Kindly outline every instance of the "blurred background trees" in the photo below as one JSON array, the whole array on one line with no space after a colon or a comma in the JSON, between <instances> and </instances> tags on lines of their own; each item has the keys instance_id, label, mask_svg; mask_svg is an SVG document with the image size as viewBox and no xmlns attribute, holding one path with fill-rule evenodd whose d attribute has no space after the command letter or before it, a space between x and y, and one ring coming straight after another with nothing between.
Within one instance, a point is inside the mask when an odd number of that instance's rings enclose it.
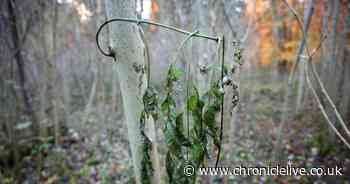
<instances>
[{"instance_id":1,"label":"blurred background trees","mask_svg":"<svg viewBox=\"0 0 350 184\"><path fill-rule=\"evenodd\" d=\"M112 59L104 57L96 48L95 35L98 28L107 18L107 3L102 0L40 0L36 1L4 0L0 3L0 128L0 176L9 177L8 168L17 168L16 173L23 168L24 156L28 154L35 145L44 143L48 138L53 137L57 146L65 144L67 136L75 139L93 150L95 156L102 162L95 166L99 172L103 168L113 173L119 173L114 180L125 181L133 177L129 159L130 155L126 120L117 66ZM301 165L334 165L343 160L342 164L349 165L349 152L334 134L323 118L313 97L308 88L303 70L306 62L305 43L302 38L302 33L294 16L281 0L260 0L254 1L229 0L135 0L136 13L139 17L179 27L191 31L198 30L209 35L224 35L228 41L225 55L227 62L233 62L233 50L232 39L240 40L243 51L243 63L233 80L239 85L240 97L240 104L234 112L226 112L224 139L224 161L271 159L276 146L279 128L283 121L281 148L280 152L284 159L291 159ZM288 0L287 2L295 9L302 19L307 35L307 44L311 50L317 47L324 36L327 36L313 60L329 94L345 122L349 127L350 113L350 78L349 47L350 5L348 0ZM185 36L150 26L143 26L150 49L151 59L151 82L161 93L169 64L173 59L177 48ZM208 85L206 76L201 74L201 69L216 61L216 46L209 41L194 39L191 47L186 47L177 63L179 67L186 68L186 63L191 62L195 69L191 75L193 80L203 89ZM165 150L161 124L156 124L156 141L160 144L159 149L162 164ZM203 178L203 181L216 182L246 181L246 178L227 178ZM329 103L323 99L326 110L337 127L339 123ZM109 28L101 32L101 41L105 49L109 44ZM294 79L287 85L293 64L300 60ZM283 178L274 180L279 183L297 181L301 178ZM317 178L302 178L306 182L316 181ZM266 178L260 177L252 180L268 182ZM336 179L324 177L323 181L332 182ZM22 181L29 176L22 174L18 179ZM106 149L114 156L106 155ZM39 174L42 181L48 179Z\"/></svg>"}]
</instances>

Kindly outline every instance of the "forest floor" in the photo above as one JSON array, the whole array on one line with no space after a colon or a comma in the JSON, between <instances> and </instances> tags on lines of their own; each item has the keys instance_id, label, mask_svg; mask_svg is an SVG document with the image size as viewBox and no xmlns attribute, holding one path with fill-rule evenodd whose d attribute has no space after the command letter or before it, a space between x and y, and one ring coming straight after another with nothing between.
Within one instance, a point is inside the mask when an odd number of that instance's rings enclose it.
<instances>
[{"instance_id":1,"label":"forest floor","mask_svg":"<svg viewBox=\"0 0 350 184\"><path fill-rule=\"evenodd\" d=\"M21 163L15 168L1 166L0 184L8 184L12 183L31 184L77 183L82 184L97 183L101 184L118 183L132 183L133 174L126 129L124 123L120 122L117 127L97 131L87 134L83 131L77 132L73 129L69 129L66 134L60 138L56 146L51 138L44 143L33 148L29 154L23 157ZM322 117L311 100L306 100L303 111L288 120L283 130L282 153L281 160L291 160L294 167L343 167L345 176L339 177L332 176L316 177L297 176L271 177L264 176L256 177L211 177L212 183L279 183L283 184L292 183L350 183L350 157L346 153L345 147L338 141L333 141L336 137L329 132ZM253 88L248 86L248 94L255 94L249 97L243 97L238 112L238 118L236 122L235 140L229 141L225 140L224 147L226 151L224 160L220 163L230 163L230 161L265 161L272 160L277 138L277 126L281 118L284 92L281 85L257 85ZM202 182L208 178L201 178Z\"/></svg>"}]
</instances>

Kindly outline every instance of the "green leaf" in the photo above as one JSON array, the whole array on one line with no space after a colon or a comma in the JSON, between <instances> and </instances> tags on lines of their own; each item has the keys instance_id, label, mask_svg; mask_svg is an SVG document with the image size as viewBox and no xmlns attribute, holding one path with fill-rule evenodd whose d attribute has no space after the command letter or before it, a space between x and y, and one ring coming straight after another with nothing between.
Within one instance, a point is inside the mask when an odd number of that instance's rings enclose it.
<instances>
[{"instance_id":1,"label":"green leaf","mask_svg":"<svg viewBox=\"0 0 350 184\"><path fill-rule=\"evenodd\" d=\"M168 151L169 151L173 154L180 155L181 153L181 145L176 136L176 130L174 126L171 122L168 121L166 124L165 133L165 139L168 147Z\"/></svg>"},{"instance_id":2,"label":"green leaf","mask_svg":"<svg viewBox=\"0 0 350 184\"><path fill-rule=\"evenodd\" d=\"M89 159L87 162L88 165L90 166L94 166L99 164L101 162L96 159L97 158L92 158L93 159Z\"/></svg>"},{"instance_id":3,"label":"green leaf","mask_svg":"<svg viewBox=\"0 0 350 184\"><path fill-rule=\"evenodd\" d=\"M173 81L175 81L179 79L183 74L184 72L180 69L173 66L175 65L171 65L169 71L169 75Z\"/></svg>"},{"instance_id":4,"label":"green leaf","mask_svg":"<svg viewBox=\"0 0 350 184\"><path fill-rule=\"evenodd\" d=\"M183 131L184 133L183 122L183 113L181 113L177 115L176 120L176 128L175 133L177 140L177 141L180 145L188 147L191 146L191 142L189 140L184 134Z\"/></svg>"},{"instance_id":5,"label":"green leaf","mask_svg":"<svg viewBox=\"0 0 350 184\"><path fill-rule=\"evenodd\" d=\"M204 147L200 142L196 142L198 143L193 144L192 151L192 159L194 162L196 167L198 167L203 163L206 149Z\"/></svg>"},{"instance_id":6,"label":"green leaf","mask_svg":"<svg viewBox=\"0 0 350 184\"><path fill-rule=\"evenodd\" d=\"M169 122L166 122L165 133L165 138L167 145L171 145L175 144L175 139L174 128L171 122L167 121Z\"/></svg>"},{"instance_id":7,"label":"green leaf","mask_svg":"<svg viewBox=\"0 0 350 184\"><path fill-rule=\"evenodd\" d=\"M151 179L153 175L153 171L154 172L151 159L150 154L152 150L152 144L148 137L144 134L142 134L143 138L143 155L141 163L141 179L143 184L151 184Z\"/></svg>"},{"instance_id":8,"label":"green leaf","mask_svg":"<svg viewBox=\"0 0 350 184\"><path fill-rule=\"evenodd\" d=\"M174 99L173 99L169 96L167 96L161 105L161 111L162 109L163 113L168 114L170 110L174 108L175 107L175 103Z\"/></svg>"},{"instance_id":9,"label":"green leaf","mask_svg":"<svg viewBox=\"0 0 350 184\"><path fill-rule=\"evenodd\" d=\"M194 95L190 96L188 104L190 112L191 111L192 111L196 110L198 101L198 96Z\"/></svg>"},{"instance_id":10,"label":"green leaf","mask_svg":"<svg viewBox=\"0 0 350 184\"><path fill-rule=\"evenodd\" d=\"M216 113L218 112L216 107L212 105L210 106L209 106L207 110L205 112L203 117L204 119L204 121L208 127L213 127L211 126L215 123Z\"/></svg>"},{"instance_id":11,"label":"green leaf","mask_svg":"<svg viewBox=\"0 0 350 184\"><path fill-rule=\"evenodd\" d=\"M183 113L179 113L176 117L176 127L177 131L182 132L184 131L183 122Z\"/></svg>"},{"instance_id":12,"label":"green leaf","mask_svg":"<svg viewBox=\"0 0 350 184\"><path fill-rule=\"evenodd\" d=\"M179 80L181 76L182 76L184 72L180 69L175 67L174 65L170 65L169 69L168 70L166 85L168 87L172 87L172 84L171 83Z\"/></svg>"},{"instance_id":13,"label":"green leaf","mask_svg":"<svg viewBox=\"0 0 350 184\"><path fill-rule=\"evenodd\" d=\"M183 74L184 72L180 69L178 68L174 68L173 70L173 74L172 72L174 79L178 80Z\"/></svg>"}]
</instances>

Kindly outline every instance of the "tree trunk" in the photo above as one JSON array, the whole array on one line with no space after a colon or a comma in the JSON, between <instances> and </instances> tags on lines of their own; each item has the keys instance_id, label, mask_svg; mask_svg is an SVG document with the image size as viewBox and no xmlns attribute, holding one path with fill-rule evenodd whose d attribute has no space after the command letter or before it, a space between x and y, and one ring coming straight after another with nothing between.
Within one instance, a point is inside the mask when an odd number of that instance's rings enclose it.
<instances>
[{"instance_id":1,"label":"tree trunk","mask_svg":"<svg viewBox=\"0 0 350 184\"><path fill-rule=\"evenodd\" d=\"M334 3L333 8L332 23L332 27L331 29L332 31L330 35L330 40L331 44L329 48L330 48L330 53L331 51L330 57L327 62L328 62L328 68L327 72L328 74L331 73L335 74L337 55L336 56L337 42L337 28L339 20L340 0L334 0L333 3ZM334 82L336 79L336 77L327 77L328 81L327 79L326 86L327 86L331 96L332 100L335 100L336 88L336 82Z\"/></svg>"},{"instance_id":2,"label":"tree trunk","mask_svg":"<svg viewBox=\"0 0 350 184\"><path fill-rule=\"evenodd\" d=\"M339 20L340 8L340 0L334 0L333 3L332 25L331 29L330 38L330 44L328 48L330 48L330 55L327 59L327 70L326 75L328 75L326 79L325 84L327 90L333 102L336 102L337 98L336 96L337 92L337 86L339 75L338 76L336 71L337 61L337 32L337 28ZM332 122L336 122L336 116L330 116L331 123ZM332 130L331 134L331 138L335 141L335 134ZM333 74L333 76L329 76L329 74Z\"/></svg>"},{"instance_id":3,"label":"tree trunk","mask_svg":"<svg viewBox=\"0 0 350 184\"><path fill-rule=\"evenodd\" d=\"M279 152L282 145L282 142L283 128L285 124L289 117L288 115L289 113L289 101L292 97L294 74L293 70L288 79L287 90L286 94L284 97L283 112L281 120L281 123L278 128L277 133L277 144L275 148L274 159L279 159L276 157L280 157ZM309 25L311 21L313 10L313 8L314 0L311 0L309 4L310 11L306 11L308 12L304 22L304 32L307 33L308 31ZM297 68L300 61L300 55L303 53L305 45L305 40L303 39L300 44L300 46L297 53L297 58L294 64L295 65L294 70ZM307 39L307 35L305 35L305 39Z\"/></svg>"},{"instance_id":4,"label":"tree trunk","mask_svg":"<svg viewBox=\"0 0 350 184\"><path fill-rule=\"evenodd\" d=\"M326 86L328 85L329 71L331 70L329 70L331 63L329 62L330 54L331 54L329 50L331 44L330 39L326 39L322 51L321 56L322 60L321 67L321 75L322 81L324 81ZM323 17L322 33L323 35L328 34L329 30L329 18L331 17L333 10L333 1L329 1L325 3L324 8L325 15ZM335 139L335 135L333 130L331 129L328 130L331 139L333 140Z\"/></svg>"},{"instance_id":5,"label":"tree trunk","mask_svg":"<svg viewBox=\"0 0 350 184\"><path fill-rule=\"evenodd\" d=\"M93 81L89 96L84 112L84 114L82 122L80 125L81 126L85 126L89 118L88 118L92 110L93 103L97 92L98 77L97 65L95 64L94 64L92 69L93 77ZM79 130L83 130L83 127L80 127Z\"/></svg>"},{"instance_id":6,"label":"tree trunk","mask_svg":"<svg viewBox=\"0 0 350 184\"><path fill-rule=\"evenodd\" d=\"M110 25L109 30L110 35L109 38L111 49L115 54L115 59L117 67L118 78L120 82L120 87L121 91L126 122L127 123L128 135L132 156L133 165L137 184L142 183L141 172L143 156L143 142L141 133L139 117L143 108L142 107L141 99L147 85L145 70L145 61L143 57L143 47L137 27L135 25L128 23L114 23ZM117 17L121 17L136 18L136 14L135 1L107 0L105 2L108 20ZM154 183L158 183L161 181L155 177L153 179ZM157 175L157 169L153 173ZM155 123L151 121L145 123Z\"/></svg>"},{"instance_id":7,"label":"tree trunk","mask_svg":"<svg viewBox=\"0 0 350 184\"><path fill-rule=\"evenodd\" d=\"M273 48L272 57L273 61L272 62L272 76L271 74L272 81L278 79L279 79L278 72L278 63L281 62L280 59L279 54L283 52L283 44L284 38L283 33L281 27L281 23L282 23L280 14L279 16L278 14L278 10L277 1L275 0L271 0L271 4L272 22L272 26L273 42L274 40L276 46Z\"/></svg>"},{"instance_id":8,"label":"tree trunk","mask_svg":"<svg viewBox=\"0 0 350 184\"><path fill-rule=\"evenodd\" d=\"M330 39L325 40L324 46L321 51L322 51L321 54L322 61L321 65L321 71L322 81L326 81L327 77L328 79L328 75L327 71L328 67L327 63L328 63L327 59L329 58L329 53L328 48L327 46L329 45L328 41ZM329 28L329 17L331 16L332 12L332 1L327 1L329 2L325 3L323 12L326 14L323 16L322 25L322 34L324 35L328 33Z\"/></svg>"},{"instance_id":9,"label":"tree trunk","mask_svg":"<svg viewBox=\"0 0 350 184\"><path fill-rule=\"evenodd\" d=\"M14 56L18 69L19 80L20 84L20 88L22 95L24 103L25 109L25 113L31 118L32 126L31 126L33 134L36 136L39 135L39 126L36 115L32 106L29 93L27 88L24 62L24 59L21 52L22 42L21 44L20 34L18 28L18 22L17 24L18 19L15 12L15 2L10 0L7 1L7 2L9 14L11 30L11 34L13 42L13 44L15 52Z\"/></svg>"},{"instance_id":10,"label":"tree trunk","mask_svg":"<svg viewBox=\"0 0 350 184\"><path fill-rule=\"evenodd\" d=\"M60 130L61 125L59 123L57 100L56 90L55 92L54 87L52 84L56 81L56 67L54 61L56 55L57 49L57 34L58 14L58 2L54 0L54 13L53 18L52 43L52 58L50 62L49 60L49 76L50 80L48 82L49 86L49 92L50 96L49 99L51 99L51 104L53 108L54 113L53 114L53 120L55 128L55 144L57 145L59 144Z\"/></svg>"},{"instance_id":11,"label":"tree trunk","mask_svg":"<svg viewBox=\"0 0 350 184\"><path fill-rule=\"evenodd\" d=\"M296 61L299 65L299 72L300 72L298 76L299 80L298 81L298 89L297 94L296 107L295 112L297 113L301 111L303 106L303 102L305 94L305 72L304 68L305 68L306 61L304 58L301 63L300 61L301 57L304 53L305 43L306 45L306 40L304 39L302 39L302 41L299 47L299 49L297 55L297 61ZM314 8L313 6L314 2L314 0L311 0L304 9L304 30L303 30L306 35L305 36L307 40L307 32L309 28L311 21Z\"/></svg>"},{"instance_id":12,"label":"tree trunk","mask_svg":"<svg viewBox=\"0 0 350 184\"><path fill-rule=\"evenodd\" d=\"M347 109L348 95L347 94L348 90L346 90L348 87L347 76L346 72L349 65L347 61L347 57L345 57L346 53L347 43L350 24L350 3L348 0L347 5L347 15L345 18L344 23L344 27L342 33L340 34L338 56L338 62L336 62L337 68L340 72L337 72L339 76L339 81L337 84L337 94L336 105L344 116L345 117Z\"/></svg>"}]
</instances>

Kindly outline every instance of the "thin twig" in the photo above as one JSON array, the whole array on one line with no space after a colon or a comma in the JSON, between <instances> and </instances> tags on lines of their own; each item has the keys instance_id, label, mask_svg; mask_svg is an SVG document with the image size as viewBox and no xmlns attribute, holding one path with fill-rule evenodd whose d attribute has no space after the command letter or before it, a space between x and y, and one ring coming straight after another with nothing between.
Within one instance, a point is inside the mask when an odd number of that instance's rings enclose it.
<instances>
[{"instance_id":1,"label":"thin twig","mask_svg":"<svg viewBox=\"0 0 350 184\"><path fill-rule=\"evenodd\" d=\"M300 28L302 32L302 37L305 42L305 47L308 54L309 56L310 54L309 47L307 42L307 38L306 34L307 35L304 29L304 27L300 18L300 17L297 12L294 8L290 6L286 0L283 0L284 3L287 7L292 13L296 19L299 27L300 27Z\"/></svg>"},{"instance_id":2,"label":"thin twig","mask_svg":"<svg viewBox=\"0 0 350 184\"><path fill-rule=\"evenodd\" d=\"M315 77L318 84L321 88L321 92L325 95L327 100L331 105L332 108L335 113L338 120L344 129L347 135L350 137L350 132L340 114L335 105L328 94L317 72L313 62L312 63L312 58L321 46L320 46L325 39L321 40L320 45L315 49L313 53L309 53L309 48L307 42L306 35L304 31L303 26L299 17L295 10L291 7L289 6L288 2L285 1L287 0L282 0L291 11L296 18L299 26L303 33L303 38L305 41L305 46L307 50L308 59L307 61L311 66L311 71L312 73ZM316 99L321 110L327 121L331 126L338 136L340 135L342 140L348 147L350 150L350 147L348 143L343 141L345 140L339 133L336 129L333 128L334 125L333 125L328 117L327 113L326 113L322 104L317 94L318 93L313 93ZM309 74L308 67L306 67L306 71L307 79L309 78ZM314 89L311 82L309 81L308 80L308 84L311 89Z\"/></svg>"},{"instance_id":3,"label":"thin twig","mask_svg":"<svg viewBox=\"0 0 350 184\"><path fill-rule=\"evenodd\" d=\"M323 38L321 38L319 43L317 47L312 51L314 52L312 52L310 57L313 58L313 56L317 53L320 48L321 50L322 44L327 38L327 34L323 34L325 35L321 37Z\"/></svg>"},{"instance_id":4,"label":"thin twig","mask_svg":"<svg viewBox=\"0 0 350 184\"><path fill-rule=\"evenodd\" d=\"M289 5L285 0L284 2L296 18L297 20L298 25L301 26L302 35L302 40L299 47L297 54L296 60L293 63L292 69L289 76L288 75L287 88L288 88L286 93L284 97L283 110L284 114L282 117L281 122L278 128L277 133L277 144L275 153L274 158L276 159L277 155L279 151L282 140L283 128L287 119L288 119L288 108L290 97L292 93L292 88L297 68L299 64L303 51L304 53L305 46L307 50L307 53L309 53L306 37L308 31L312 16L313 12L313 2L309 2L311 3L308 12L306 16L307 18L305 23L305 27L302 26L303 25L296 11L291 7Z\"/></svg>"},{"instance_id":5,"label":"thin twig","mask_svg":"<svg viewBox=\"0 0 350 184\"><path fill-rule=\"evenodd\" d=\"M312 58L320 47L321 47L322 43L326 38L326 36L323 37L325 38L321 40L319 46L311 53L308 51L308 57L311 59L307 61L310 62L312 67L311 66L311 71L314 76L315 76L317 80L316 80L321 89L322 93L325 95L327 100L330 104L332 108L335 113L338 120L342 126L349 137L350 137L350 131L347 127L345 123L335 105L325 88L323 83L320 78L317 71L316 70L313 61L312 63ZM305 32L303 30L303 38L305 41L305 45L307 50L309 50L308 48L309 48L308 46ZM299 25L300 29L304 30L301 23L299 23ZM293 14L297 17L298 16L297 14ZM300 21L299 17L298 19L298 23ZM293 13L293 10L291 8L292 11ZM292 8L290 6L288 7ZM295 12L295 9L294 11Z\"/></svg>"},{"instance_id":6,"label":"thin twig","mask_svg":"<svg viewBox=\"0 0 350 184\"><path fill-rule=\"evenodd\" d=\"M306 79L309 86L316 100L321 111L327 122L330 126L332 129L338 136L349 149L350 149L350 145L347 141L340 133L330 120L328 115L324 107L321 102L320 98L316 92L316 91L311 82L308 73L308 67L306 64L305 71ZM312 64L311 57L308 62L309 63L311 62Z\"/></svg>"},{"instance_id":7,"label":"thin twig","mask_svg":"<svg viewBox=\"0 0 350 184\"><path fill-rule=\"evenodd\" d=\"M347 135L350 137L350 132L345 123L339 112L334 103L331 99L324 86L324 85L321 80L318 73L317 72L315 66L313 62L311 62L311 71L312 73L315 77L320 86L322 92L326 97L326 98L329 102L332 108L335 113L338 120L344 129Z\"/></svg>"}]
</instances>

